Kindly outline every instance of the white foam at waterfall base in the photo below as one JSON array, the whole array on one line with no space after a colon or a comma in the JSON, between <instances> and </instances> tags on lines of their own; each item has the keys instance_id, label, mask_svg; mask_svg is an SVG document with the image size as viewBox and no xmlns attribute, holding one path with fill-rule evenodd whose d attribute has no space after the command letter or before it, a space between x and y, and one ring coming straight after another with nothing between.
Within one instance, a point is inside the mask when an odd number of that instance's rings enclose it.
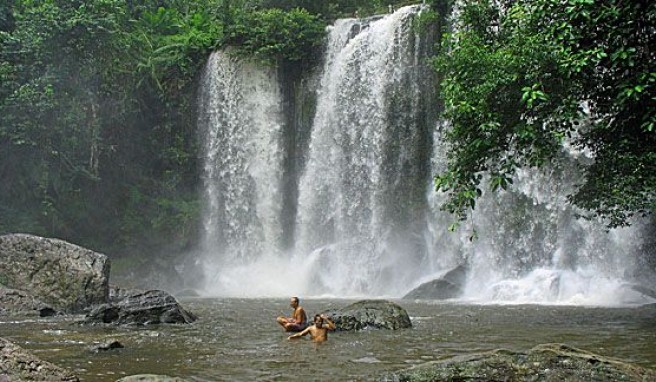
<instances>
[{"instance_id":1,"label":"white foam at waterfall base","mask_svg":"<svg viewBox=\"0 0 656 382\"><path fill-rule=\"evenodd\" d=\"M247 298L301 296L305 298L357 298L370 296L366 294L350 292L359 288L348 288L352 281L348 279L351 273L348 264L332 261L328 258L329 248L321 248L308 255L302 255L266 253L251 261L238 264L226 265L219 265L208 262L206 266L206 275L212 275L211 279L207 280L207 286L203 294L210 296L217 296Z\"/></svg>"},{"instance_id":2,"label":"white foam at waterfall base","mask_svg":"<svg viewBox=\"0 0 656 382\"><path fill-rule=\"evenodd\" d=\"M482 304L532 304L555 305L597 306L613 307L649 304L656 302L656 300L634 289L632 285L621 279L604 276L594 269L589 269L562 270L550 268L536 268L524 277L513 279L499 277L497 281L492 279L482 283L474 281L469 283L463 302Z\"/></svg>"}]
</instances>

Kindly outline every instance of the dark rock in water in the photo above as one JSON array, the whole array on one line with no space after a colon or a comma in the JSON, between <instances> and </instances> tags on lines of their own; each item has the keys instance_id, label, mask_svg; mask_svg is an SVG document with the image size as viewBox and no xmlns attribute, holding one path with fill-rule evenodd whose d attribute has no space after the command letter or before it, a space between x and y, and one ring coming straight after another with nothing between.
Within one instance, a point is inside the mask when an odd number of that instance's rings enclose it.
<instances>
[{"instance_id":1,"label":"dark rock in water","mask_svg":"<svg viewBox=\"0 0 656 382\"><path fill-rule=\"evenodd\" d=\"M186 382L187 380L181 378L162 375L142 374L144 375L135 375L124 377L115 382Z\"/></svg>"},{"instance_id":2,"label":"dark rock in water","mask_svg":"<svg viewBox=\"0 0 656 382\"><path fill-rule=\"evenodd\" d=\"M145 290L135 289L124 288L114 285L110 285L109 290L109 303L117 303L131 296L139 294L145 292Z\"/></svg>"},{"instance_id":3,"label":"dark rock in water","mask_svg":"<svg viewBox=\"0 0 656 382\"><path fill-rule=\"evenodd\" d=\"M138 292L128 296L115 303L103 304L95 308L86 316L85 321L89 323L139 324L141 325L167 323L189 323L193 322L198 318L193 314L188 312L180 306L176 299L167 292L159 290L150 290L152 291Z\"/></svg>"},{"instance_id":4,"label":"dark rock in water","mask_svg":"<svg viewBox=\"0 0 656 382\"><path fill-rule=\"evenodd\" d=\"M115 340L111 340L104 343L96 344L93 345L89 347L89 350L97 353L103 351L108 351L113 349L117 349L124 348L124 347L120 342Z\"/></svg>"},{"instance_id":5,"label":"dark rock in water","mask_svg":"<svg viewBox=\"0 0 656 382\"><path fill-rule=\"evenodd\" d=\"M601 356L560 344L544 344L534 348L527 353L522 353L500 350L427 363L393 374L382 379L386 381L412 381L416 382L429 381L533 381L540 382L567 381L656 381L656 370L646 369L617 360Z\"/></svg>"},{"instance_id":6,"label":"dark rock in water","mask_svg":"<svg viewBox=\"0 0 656 382\"><path fill-rule=\"evenodd\" d=\"M384 329L391 329L393 330L413 327L406 310L392 302L384 300L363 300L350 305L344 308L325 312L331 319L335 323L337 330L349 331L352 330L360 330L369 328Z\"/></svg>"},{"instance_id":7,"label":"dark rock in water","mask_svg":"<svg viewBox=\"0 0 656 382\"><path fill-rule=\"evenodd\" d=\"M0 337L0 381L61 381L78 382L79 378L66 370L48 362L41 360L20 347Z\"/></svg>"},{"instance_id":8,"label":"dark rock in water","mask_svg":"<svg viewBox=\"0 0 656 382\"><path fill-rule=\"evenodd\" d=\"M631 289L641 294L646 297L653 299L656 299L656 290L643 285L642 285L635 284L630 286Z\"/></svg>"},{"instance_id":9,"label":"dark rock in water","mask_svg":"<svg viewBox=\"0 0 656 382\"><path fill-rule=\"evenodd\" d=\"M21 234L0 235L0 283L10 288L19 289L57 310L68 313L78 313L92 305L107 302L108 296L108 282L110 266L106 256L61 240Z\"/></svg>"},{"instance_id":10,"label":"dark rock in water","mask_svg":"<svg viewBox=\"0 0 656 382\"><path fill-rule=\"evenodd\" d=\"M0 315L9 316L37 316L44 317L53 316L59 313L55 309L36 298L23 291L4 287L5 286L0 285Z\"/></svg>"},{"instance_id":11,"label":"dark rock in water","mask_svg":"<svg viewBox=\"0 0 656 382\"><path fill-rule=\"evenodd\" d=\"M462 293L465 284L468 271L468 267L464 265L459 265L439 278L425 283L414 289L404 296L403 299L422 299L439 300L459 297Z\"/></svg>"}]
</instances>

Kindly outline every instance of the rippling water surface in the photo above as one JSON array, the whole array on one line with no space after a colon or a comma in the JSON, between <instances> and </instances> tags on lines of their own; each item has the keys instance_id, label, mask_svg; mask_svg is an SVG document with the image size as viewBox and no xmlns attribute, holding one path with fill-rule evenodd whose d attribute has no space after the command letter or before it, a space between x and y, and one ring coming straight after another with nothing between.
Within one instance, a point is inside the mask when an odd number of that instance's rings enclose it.
<instances>
[{"instance_id":1,"label":"rippling water surface","mask_svg":"<svg viewBox=\"0 0 656 382\"><path fill-rule=\"evenodd\" d=\"M84 381L113 381L125 375L154 373L182 377L192 381L283 381L288 380L363 381L376 380L386 373L406 368L416 364L458 355L500 348L525 351L541 343L560 342L599 354L623 359L645 367L656 368L656 306L633 308L598 308L539 306L489 306L440 303L436 304L399 301L411 317L414 328L396 331L369 330L358 332L337 332L329 334L329 342L314 345L308 338L290 342L275 322L275 317L282 314L289 315L288 299L192 299L181 301L184 307L200 316L200 320L191 325L166 325L144 328L106 327L83 327L63 318L13 322L0 318L0 335L32 351L41 358L70 369ZM310 316L326 309L343 307L352 302L344 300L309 299L301 301ZM87 350L91 344L118 339L126 348L97 353Z\"/></svg>"}]
</instances>

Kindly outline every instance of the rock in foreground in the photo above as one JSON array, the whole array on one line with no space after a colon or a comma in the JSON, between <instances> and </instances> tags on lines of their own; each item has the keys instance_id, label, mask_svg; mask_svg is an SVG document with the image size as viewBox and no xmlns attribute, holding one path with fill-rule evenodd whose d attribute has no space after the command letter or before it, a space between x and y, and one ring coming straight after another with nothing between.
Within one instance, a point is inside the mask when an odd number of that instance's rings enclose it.
<instances>
[{"instance_id":1,"label":"rock in foreground","mask_svg":"<svg viewBox=\"0 0 656 382\"><path fill-rule=\"evenodd\" d=\"M590 353L561 344L547 344L537 346L527 353L522 353L500 350L474 355L462 356L447 360L433 362L418 366L384 378L383 381L406 381L410 382L437 381L503 381L514 382L533 381L537 382L584 381L656 381L656 371L640 367Z\"/></svg>"},{"instance_id":2,"label":"rock in foreground","mask_svg":"<svg viewBox=\"0 0 656 382\"><path fill-rule=\"evenodd\" d=\"M412 327L411 321L405 309L392 302L384 300L363 300L350 305L344 308L325 312L334 322L338 330L346 331L355 330L360 330L369 328L384 329L391 329L393 330Z\"/></svg>"},{"instance_id":3,"label":"rock in foreground","mask_svg":"<svg viewBox=\"0 0 656 382\"><path fill-rule=\"evenodd\" d=\"M136 375L124 377L115 382L186 382L187 380L177 377L172 377L163 375L142 374L144 375Z\"/></svg>"},{"instance_id":4,"label":"rock in foreground","mask_svg":"<svg viewBox=\"0 0 656 382\"><path fill-rule=\"evenodd\" d=\"M0 381L49 381L53 382L58 381L80 381L77 377L66 370L48 362L39 359L20 347L4 339L0 338Z\"/></svg>"},{"instance_id":5,"label":"rock in foreground","mask_svg":"<svg viewBox=\"0 0 656 382\"><path fill-rule=\"evenodd\" d=\"M68 313L78 313L92 305L107 302L110 265L106 256L61 240L21 234L0 235L0 283L9 288L24 291L29 295L36 298L56 310Z\"/></svg>"},{"instance_id":6,"label":"rock in foreground","mask_svg":"<svg viewBox=\"0 0 656 382\"><path fill-rule=\"evenodd\" d=\"M149 290L151 291L138 292L128 295L116 303L103 304L93 309L87 316L85 322L90 323L138 324L139 325L169 323L193 323L198 317L182 308L174 297L165 291L157 290Z\"/></svg>"}]
</instances>

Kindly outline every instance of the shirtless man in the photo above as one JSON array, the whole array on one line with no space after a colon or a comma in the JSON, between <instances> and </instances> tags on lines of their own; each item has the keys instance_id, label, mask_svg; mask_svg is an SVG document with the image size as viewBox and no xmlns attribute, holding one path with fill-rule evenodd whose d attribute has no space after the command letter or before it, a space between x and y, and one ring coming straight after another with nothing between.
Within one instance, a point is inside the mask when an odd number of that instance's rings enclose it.
<instances>
[{"instance_id":1,"label":"shirtless man","mask_svg":"<svg viewBox=\"0 0 656 382\"><path fill-rule=\"evenodd\" d=\"M293 311L292 317L285 317L281 316L277 318L277 322L288 332L298 332L304 330L307 326L307 316L303 308L299 305L299 301L298 297L292 297L290 301L290 306L292 307Z\"/></svg>"},{"instance_id":2,"label":"shirtless man","mask_svg":"<svg viewBox=\"0 0 656 382\"><path fill-rule=\"evenodd\" d=\"M321 315L318 314L314 316L313 324L304 330L300 332L294 334L288 337L288 339L292 339L299 338L308 334L309 333L311 337L314 342L323 342L327 340L327 334L328 330L335 330L336 327L333 321L329 319L326 315L321 314Z\"/></svg>"}]
</instances>

